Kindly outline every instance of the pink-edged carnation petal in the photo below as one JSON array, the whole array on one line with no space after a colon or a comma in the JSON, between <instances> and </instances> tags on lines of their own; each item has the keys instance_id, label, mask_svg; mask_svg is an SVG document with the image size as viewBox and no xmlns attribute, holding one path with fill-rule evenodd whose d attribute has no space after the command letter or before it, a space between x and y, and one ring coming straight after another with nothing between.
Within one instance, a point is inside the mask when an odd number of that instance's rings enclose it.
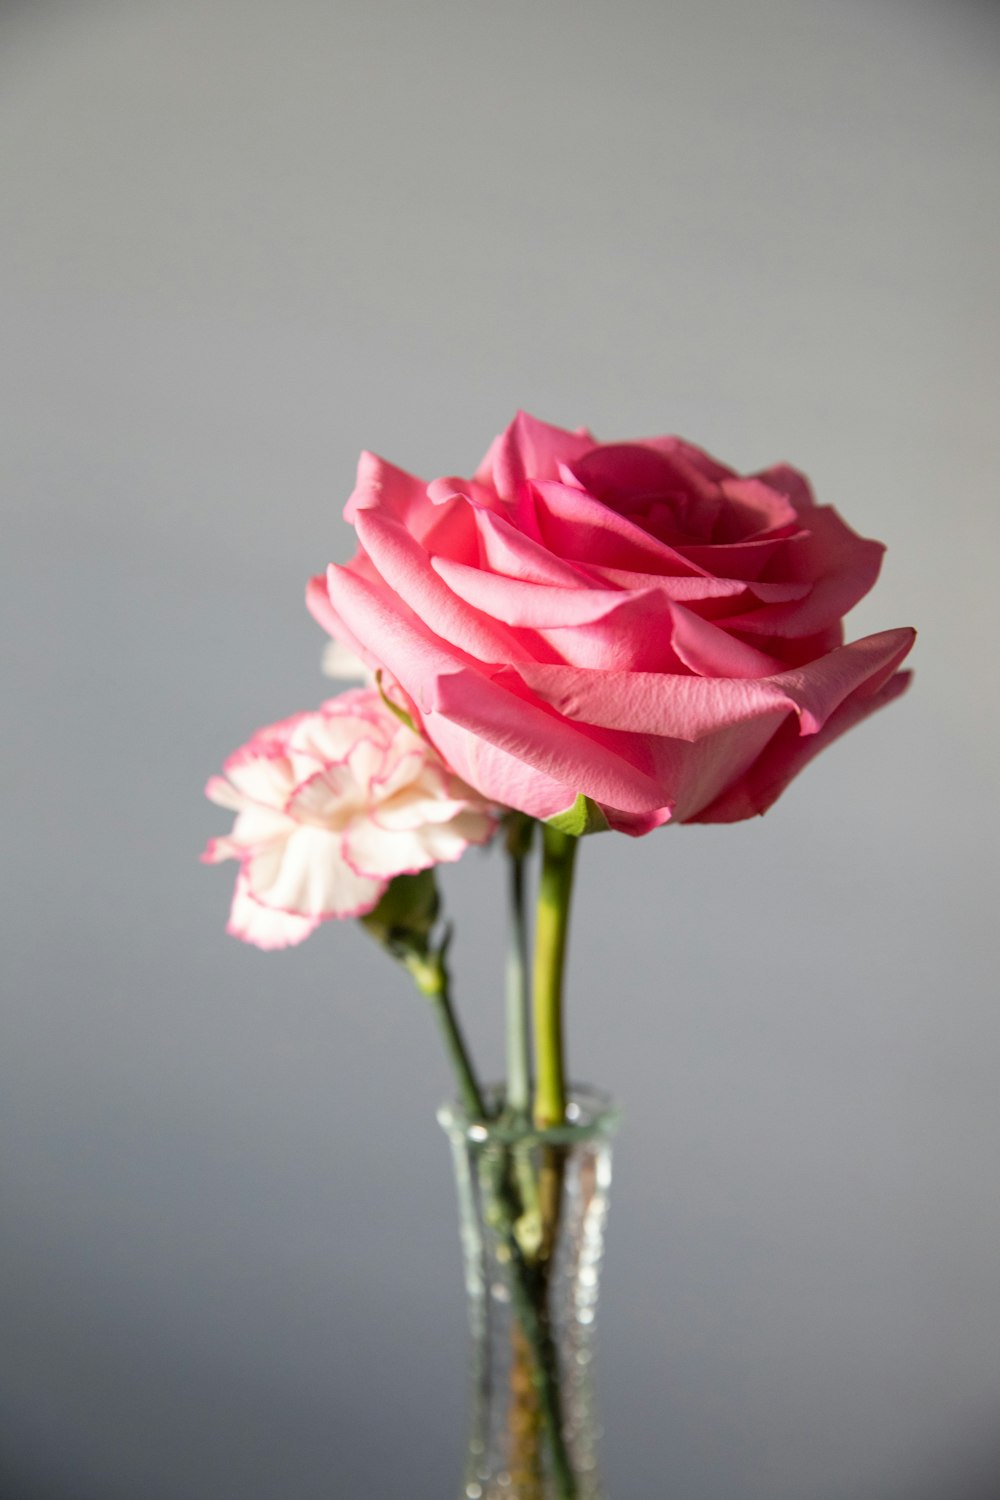
<instances>
[{"instance_id":1,"label":"pink-edged carnation petal","mask_svg":"<svg viewBox=\"0 0 1000 1500\"><path fill-rule=\"evenodd\" d=\"M395 717L374 688L362 688L329 700L315 713L299 715L258 733L226 762L228 778L211 778L208 791L214 800L238 812L231 835L211 840L202 858L211 863L232 857L241 863L228 931L262 947L282 947L301 940L323 920L361 916L373 911L393 876L425 869L441 860L456 860L470 843L484 842L496 829L496 817L483 800L443 765L436 750Z\"/></svg>"},{"instance_id":2,"label":"pink-edged carnation petal","mask_svg":"<svg viewBox=\"0 0 1000 1500\"><path fill-rule=\"evenodd\" d=\"M311 918L274 910L260 904L250 892L248 883L241 873L237 879L226 930L231 935L264 950L277 950L296 945L310 935L319 924L319 918Z\"/></svg>"}]
</instances>

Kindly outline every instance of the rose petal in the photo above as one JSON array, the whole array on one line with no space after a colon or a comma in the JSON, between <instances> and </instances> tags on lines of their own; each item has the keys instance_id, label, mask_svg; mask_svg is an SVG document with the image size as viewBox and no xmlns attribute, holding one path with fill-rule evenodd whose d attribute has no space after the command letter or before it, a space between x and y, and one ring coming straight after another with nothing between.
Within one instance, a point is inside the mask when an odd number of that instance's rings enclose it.
<instances>
[{"instance_id":1,"label":"rose petal","mask_svg":"<svg viewBox=\"0 0 1000 1500\"><path fill-rule=\"evenodd\" d=\"M774 561L780 562L790 543L797 538L806 539L806 532L790 528L787 535L756 538L725 544L679 544L677 549L690 565L728 579L738 580L756 589L762 574ZM801 597L809 592L810 582L802 582L798 593L790 597ZM771 585L779 581L767 580Z\"/></svg>"},{"instance_id":2,"label":"rose petal","mask_svg":"<svg viewBox=\"0 0 1000 1500\"><path fill-rule=\"evenodd\" d=\"M355 487L345 506L343 519L354 525L361 511L377 508L396 516L403 516L412 510L427 506L425 482L391 464L371 452L363 451L358 462Z\"/></svg>"},{"instance_id":3,"label":"rose petal","mask_svg":"<svg viewBox=\"0 0 1000 1500\"><path fill-rule=\"evenodd\" d=\"M657 575L704 575L704 569L688 561L676 548L658 540L642 527L595 498L564 484L545 482L532 485L540 535L545 543L555 554L575 563L589 563L651 572Z\"/></svg>"},{"instance_id":4,"label":"rose petal","mask_svg":"<svg viewBox=\"0 0 1000 1500\"><path fill-rule=\"evenodd\" d=\"M662 793L641 763L649 757L644 747L628 742L630 738L587 729L556 719L531 701L513 695L496 680L489 681L468 670L438 677L431 688L432 700L427 719L428 731L436 743L448 723L466 730L464 753L460 752L454 736L448 734L446 757L462 777L489 799L531 812L518 796L508 801L501 793L513 790L505 778L502 786L493 784L494 761L484 754L483 745L521 762L521 782L529 782L537 771L551 784L573 787L596 800L627 811L647 812L663 803ZM619 746L626 743L637 759L634 764L622 754Z\"/></svg>"},{"instance_id":5,"label":"rose petal","mask_svg":"<svg viewBox=\"0 0 1000 1500\"><path fill-rule=\"evenodd\" d=\"M673 677L658 673L607 673L540 664L518 664L516 671L527 687L568 720L646 735L696 741L718 729L765 715L781 715L792 709L802 717L805 732L813 732L846 696L868 681L880 681L902 661L913 644L914 632L903 629L876 634L830 653L827 657L791 672L758 679Z\"/></svg>"},{"instance_id":6,"label":"rose petal","mask_svg":"<svg viewBox=\"0 0 1000 1500\"><path fill-rule=\"evenodd\" d=\"M720 489L726 501L721 524L716 530L715 540L721 544L739 542L755 538L763 539L777 532L791 532L798 528L798 516L793 506L785 495L759 478L746 478L735 477L722 481Z\"/></svg>"},{"instance_id":7,"label":"rose petal","mask_svg":"<svg viewBox=\"0 0 1000 1500\"><path fill-rule=\"evenodd\" d=\"M784 665L781 661L742 642L714 624L676 603L669 608L672 621L671 647L683 664L701 677L721 678L761 678L781 671Z\"/></svg>"},{"instance_id":8,"label":"rose petal","mask_svg":"<svg viewBox=\"0 0 1000 1500\"><path fill-rule=\"evenodd\" d=\"M482 566L496 574L530 583L576 588L587 581L587 576L520 531L503 515L479 509L475 517L481 543Z\"/></svg>"},{"instance_id":9,"label":"rose petal","mask_svg":"<svg viewBox=\"0 0 1000 1500\"><path fill-rule=\"evenodd\" d=\"M799 517L809 524L810 514L815 506L815 499L808 479L802 472L787 464L777 464L758 472L754 477L785 496L793 507Z\"/></svg>"},{"instance_id":10,"label":"rose petal","mask_svg":"<svg viewBox=\"0 0 1000 1500\"><path fill-rule=\"evenodd\" d=\"M572 462L594 446L594 438L584 429L570 431L551 426L520 410L507 429L492 443L474 477L482 483L492 483L501 499L513 500L521 483L527 479L557 478L559 464Z\"/></svg>"},{"instance_id":11,"label":"rose petal","mask_svg":"<svg viewBox=\"0 0 1000 1500\"><path fill-rule=\"evenodd\" d=\"M782 727L774 737L764 754L750 767L742 778L729 786L713 801L684 821L703 823L725 823L738 821L766 812L805 765L842 734L899 696L908 687L911 677L910 672L898 672L872 694L856 693L848 697L833 713L819 732L805 736L797 735L794 720Z\"/></svg>"},{"instance_id":12,"label":"rose petal","mask_svg":"<svg viewBox=\"0 0 1000 1500\"><path fill-rule=\"evenodd\" d=\"M460 600L435 572L427 555L402 525L390 517L365 511L358 516L357 527L359 538L386 584L406 602L419 618L434 620L436 633L482 661L500 661L516 659L526 654L515 635L501 624L483 616Z\"/></svg>"},{"instance_id":13,"label":"rose petal","mask_svg":"<svg viewBox=\"0 0 1000 1500\"><path fill-rule=\"evenodd\" d=\"M862 538L852 531L830 507L816 507L810 514L808 532L789 540L785 557L785 576L794 581L812 581L810 592L802 602L769 605L733 618L729 624L745 633L776 638L804 636L818 632L843 617L873 586L877 579L884 551L883 544Z\"/></svg>"},{"instance_id":14,"label":"rose petal","mask_svg":"<svg viewBox=\"0 0 1000 1500\"><path fill-rule=\"evenodd\" d=\"M735 471L699 447L675 435L665 435L641 439L641 445L676 459L681 459L705 478L714 481L720 481L734 476Z\"/></svg>"}]
</instances>

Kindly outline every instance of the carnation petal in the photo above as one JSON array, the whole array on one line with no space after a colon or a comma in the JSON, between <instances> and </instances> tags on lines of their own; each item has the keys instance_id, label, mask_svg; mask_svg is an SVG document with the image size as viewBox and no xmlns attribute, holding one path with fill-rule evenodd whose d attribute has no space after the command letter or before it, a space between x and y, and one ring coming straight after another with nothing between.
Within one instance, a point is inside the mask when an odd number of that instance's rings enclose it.
<instances>
[{"instance_id":1,"label":"carnation petal","mask_svg":"<svg viewBox=\"0 0 1000 1500\"><path fill-rule=\"evenodd\" d=\"M341 833L302 824L292 832L280 853L276 869L272 853L265 859L252 858L245 867L251 892L262 904L274 909L314 918L341 918L357 916L373 909L384 889L384 883L357 874L344 859Z\"/></svg>"},{"instance_id":2,"label":"carnation petal","mask_svg":"<svg viewBox=\"0 0 1000 1500\"><path fill-rule=\"evenodd\" d=\"M353 651L341 642L332 638L325 644L321 659L321 672L332 679L351 682L368 682L371 676L370 670L364 661Z\"/></svg>"},{"instance_id":3,"label":"carnation petal","mask_svg":"<svg viewBox=\"0 0 1000 1500\"><path fill-rule=\"evenodd\" d=\"M264 950L277 950L298 944L311 934L319 924L320 919L273 910L260 904L251 894L246 879L241 875L237 880L226 930L229 934Z\"/></svg>"},{"instance_id":4,"label":"carnation petal","mask_svg":"<svg viewBox=\"0 0 1000 1500\"><path fill-rule=\"evenodd\" d=\"M343 844L344 857L352 869L362 876L387 880L401 874L411 874L428 868L435 863L435 856L421 826L410 830L386 830L377 826L371 819L358 819L345 830Z\"/></svg>"},{"instance_id":5,"label":"carnation petal","mask_svg":"<svg viewBox=\"0 0 1000 1500\"><path fill-rule=\"evenodd\" d=\"M226 778L215 775L210 777L205 787L205 794L208 799L217 805L237 812L244 805L245 797Z\"/></svg>"}]
</instances>

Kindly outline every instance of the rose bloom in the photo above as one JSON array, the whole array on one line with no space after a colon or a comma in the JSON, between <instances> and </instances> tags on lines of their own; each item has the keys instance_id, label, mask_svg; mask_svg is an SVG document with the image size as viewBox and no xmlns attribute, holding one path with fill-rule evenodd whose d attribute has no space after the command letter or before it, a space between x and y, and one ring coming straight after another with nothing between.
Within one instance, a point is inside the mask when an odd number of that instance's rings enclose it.
<instances>
[{"instance_id":1,"label":"rose bloom","mask_svg":"<svg viewBox=\"0 0 1000 1500\"><path fill-rule=\"evenodd\" d=\"M571 807L580 793L596 801L613 827L639 835L667 821L728 822L763 812L818 749L901 691L908 679L896 670L915 639L911 629L888 630L844 646L842 616L874 585L884 548L853 533L832 508L816 505L805 476L783 464L745 478L678 437L599 445L587 432L555 429L522 413L493 444L473 478L423 481L365 453L345 513L361 543L353 561L311 581L307 601L319 622L350 649L392 674L447 763L487 798L544 819Z\"/></svg>"},{"instance_id":2,"label":"rose bloom","mask_svg":"<svg viewBox=\"0 0 1000 1500\"><path fill-rule=\"evenodd\" d=\"M211 864L231 857L241 862L227 931L262 948L280 948L303 941L324 919L360 916L374 909L394 875L421 871L436 863L457 860L469 844L484 844L495 830L495 819L482 800L445 768L432 748L388 710L374 687L352 690L323 704L318 711L300 714L262 729L225 761L225 777L211 777L205 791L212 801L238 813L231 835L211 840L202 857Z\"/></svg>"}]
</instances>

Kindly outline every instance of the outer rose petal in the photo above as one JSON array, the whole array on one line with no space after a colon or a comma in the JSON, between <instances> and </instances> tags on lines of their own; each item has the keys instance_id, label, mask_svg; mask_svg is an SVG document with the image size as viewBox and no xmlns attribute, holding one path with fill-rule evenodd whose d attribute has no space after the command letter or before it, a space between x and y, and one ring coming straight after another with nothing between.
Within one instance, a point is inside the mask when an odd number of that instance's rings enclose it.
<instances>
[{"instance_id":1,"label":"outer rose petal","mask_svg":"<svg viewBox=\"0 0 1000 1500\"><path fill-rule=\"evenodd\" d=\"M725 823L738 821L766 812L800 770L824 748L853 726L902 694L909 685L912 673L900 672L889 679L876 693L866 696L859 692L848 698L834 713L819 733L805 737L797 736L788 724L774 737L767 750L744 776L698 813L685 820L698 823Z\"/></svg>"},{"instance_id":2,"label":"outer rose petal","mask_svg":"<svg viewBox=\"0 0 1000 1500\"><path fill-rule=\"evenodd\" d=\"M795 709L803 715L805 732L814 732L845 697L876 675L883 682L886 670L894 670L912 647L914 631L898 630L867 637L794 671L756 679L683 677L673 678L655 673L599 673L558 666L518 666L517 675L558 713L574 721L623 730L639 735L698 741L722 727L744 723L767 714Z\"/></svg>"},{"instance_id":3,"label":"outer rose petal","mask_svg":"<svg viewBox=\"0 0 1000 1500\"><path fill-rule=\"evenodd\" d=\"M344 519L354 524L361 509L380 508L392 514L401 515L413 508L426 505L426 487L423 481L388 463L376 455L366 451L359 458L355 488L345 507Z\"/></svg>"}]
</instances>

